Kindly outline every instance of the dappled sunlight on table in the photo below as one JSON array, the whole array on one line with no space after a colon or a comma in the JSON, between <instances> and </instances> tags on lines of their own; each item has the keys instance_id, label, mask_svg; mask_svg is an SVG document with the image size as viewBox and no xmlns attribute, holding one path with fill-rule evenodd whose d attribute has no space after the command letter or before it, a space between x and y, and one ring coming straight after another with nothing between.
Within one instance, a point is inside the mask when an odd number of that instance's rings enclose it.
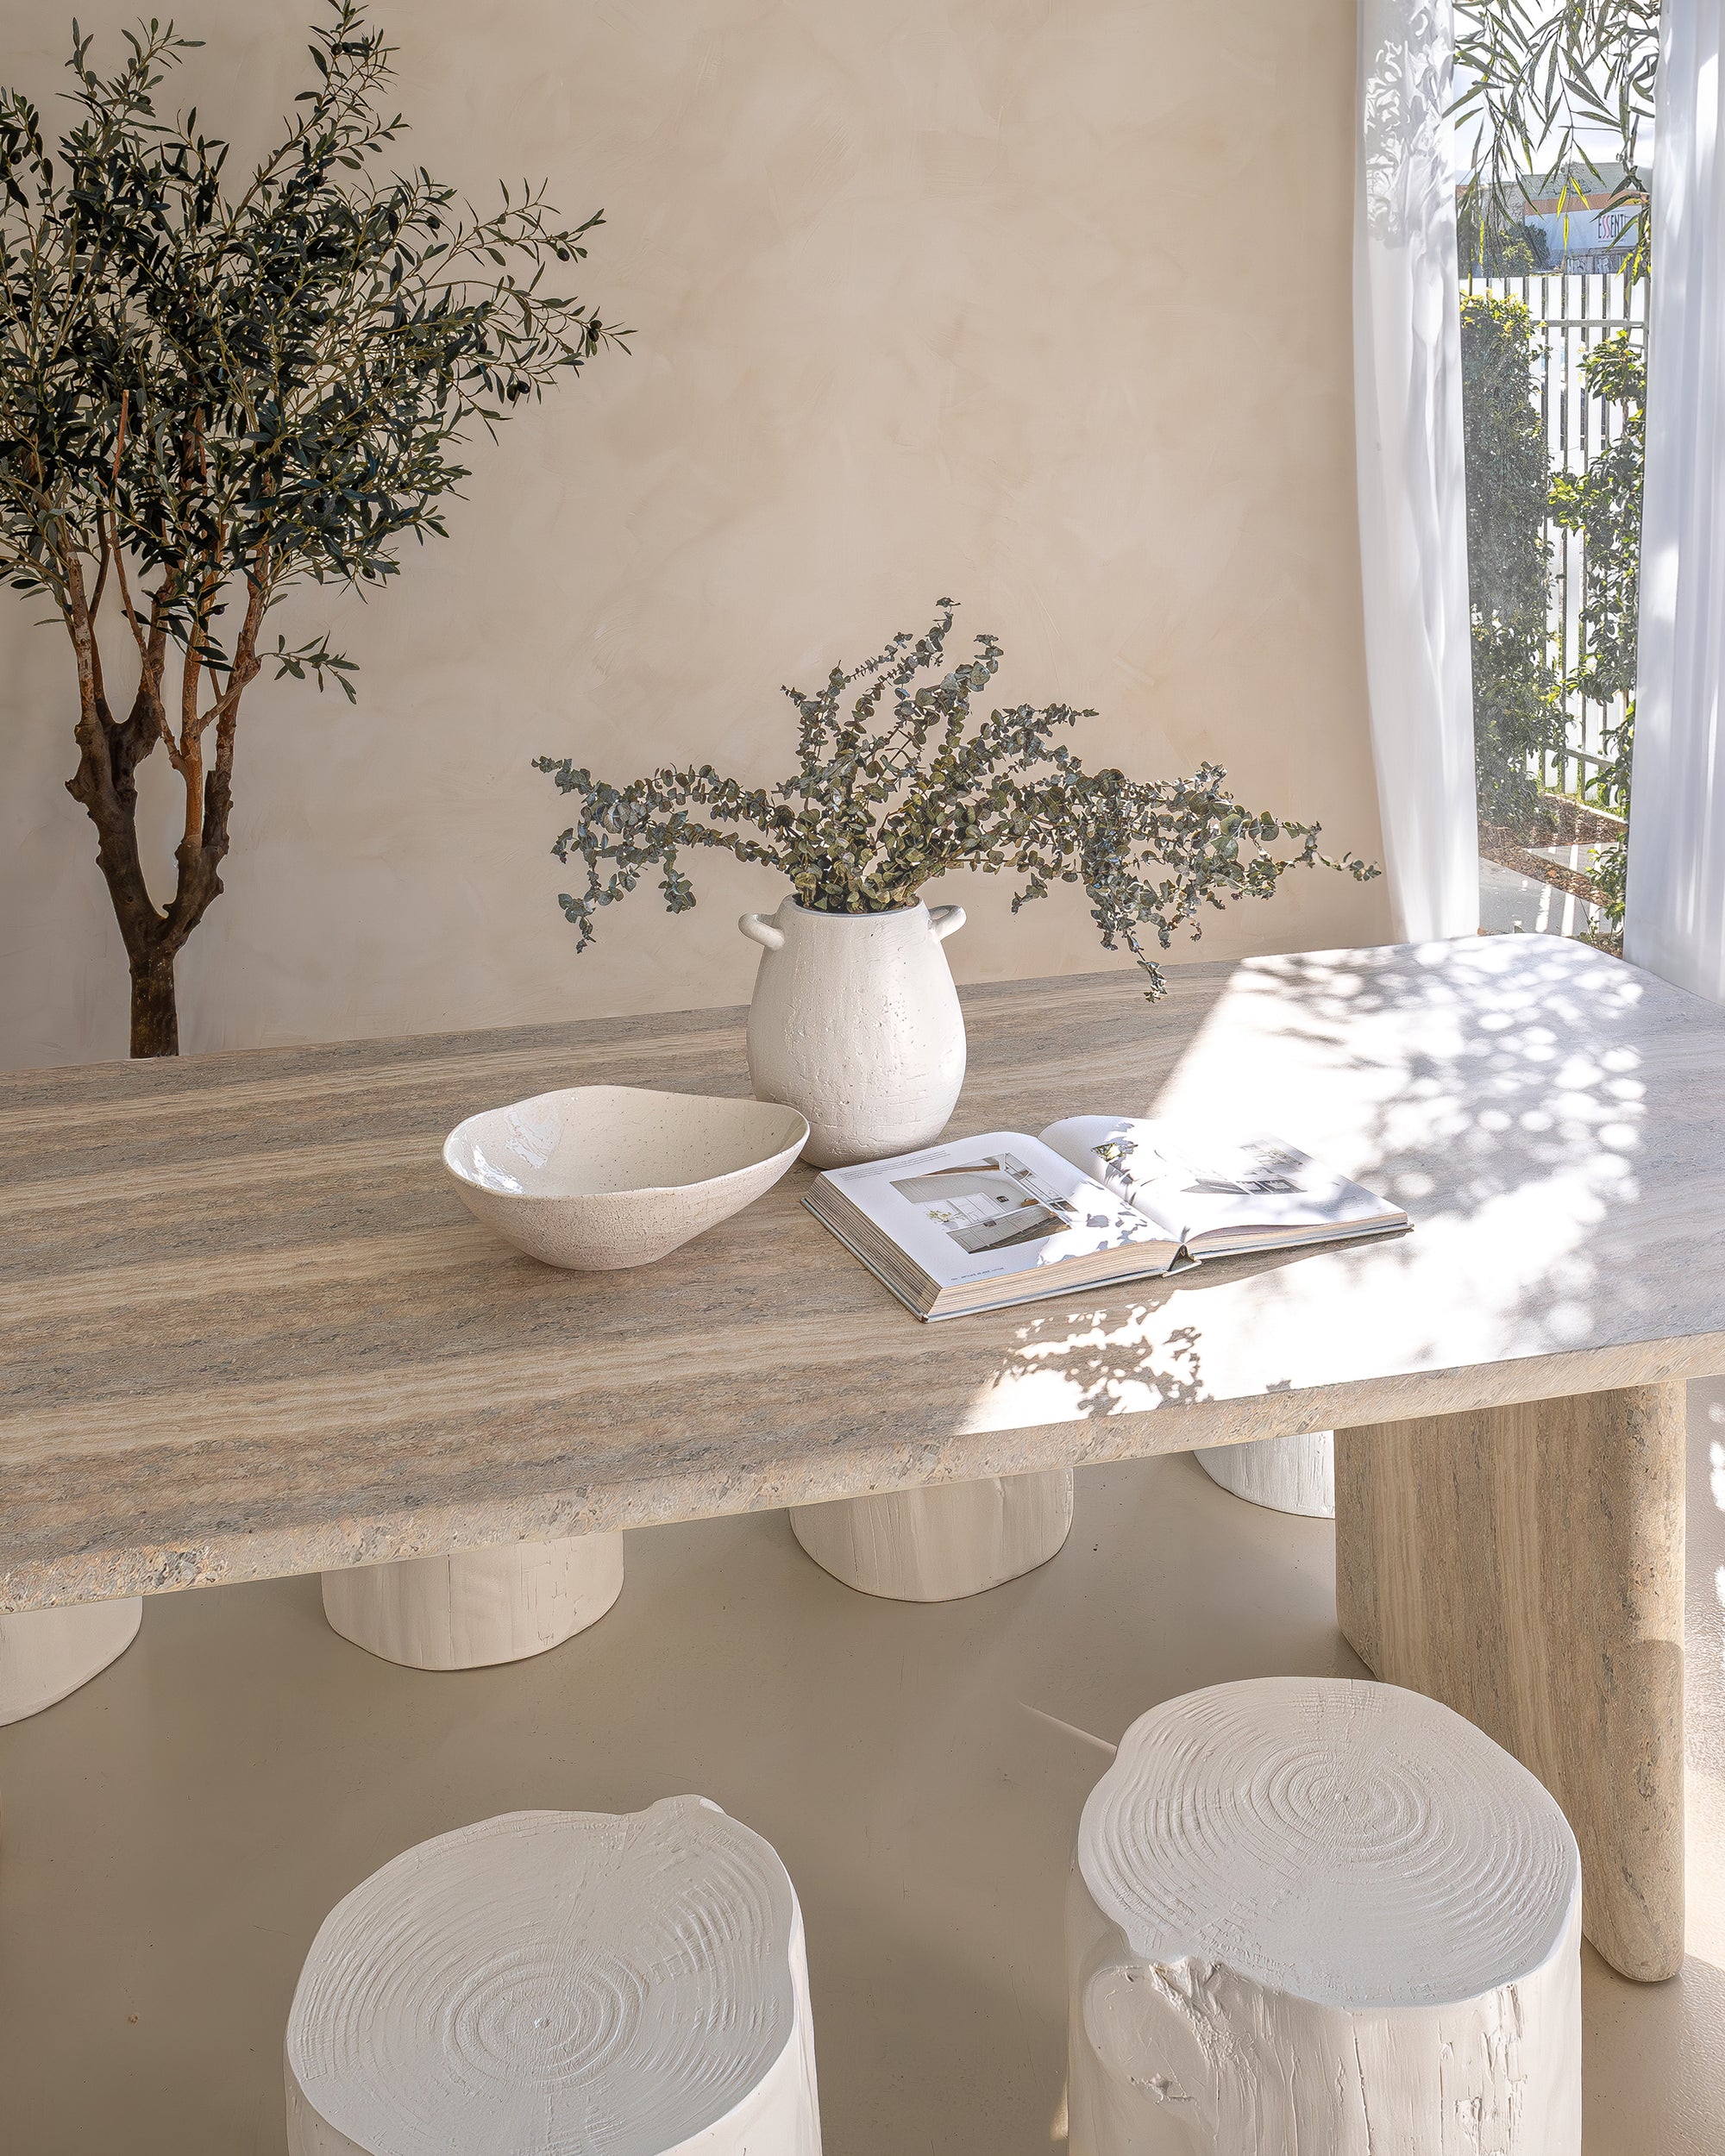
<instances>
[{"instance_id":1,"label":"dappled sunlight on table","mask_svg":"<svg viewBox=\"0 0 1725 2156\"><path fill-rule=\"evenodd\" d=\"M1164 1116L1193 1129L1282 1137L1405 1206L1413 1233L1313 1252L1223 1260L1101 1304L1093 1298L1044 1303L1021 1315L1012 1346L971 1400L966 1427L982 1430L1333 1386L1367 1374L1477 1364L1666 1336L1681 1274L1694 1263L1697 1231L1717 1237L1716 1218L1700 1219L1690 1175L1711 1169L1717 1112L1689 1031L1696 1007L1612 959L1571 943L1483 938L1475 943L1252 959L1237 966L1165 1076L1130 1098L1087 1098L1088 1112Z\"/></svg>"}]
</instances>

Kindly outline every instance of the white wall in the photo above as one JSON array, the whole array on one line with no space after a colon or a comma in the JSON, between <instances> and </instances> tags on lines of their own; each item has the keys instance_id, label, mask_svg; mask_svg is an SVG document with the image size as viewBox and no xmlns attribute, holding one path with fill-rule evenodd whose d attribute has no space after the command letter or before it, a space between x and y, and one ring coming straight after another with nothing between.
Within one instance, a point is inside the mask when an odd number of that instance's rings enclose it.
<instances>
[{"instance_id":1,"label":"white wall","mask_svg":"<svg viewBox=\"0 0 1725 2156\"><path fill-rule=\"evenodd\" d=\"M790 714L775 687L864 655L950 591L1008 644L1001 696L1099 706L1085 749L1148 776L1219 756L1251 800L1323 822L1336 843L1378 850L1364 708L1350 414L1352 1L1067 0L386 0L381 18L400 41L408 154L480 191L499 174L544 176L569 212L605 206L587 281L637 340L484 449L452 530L371 606L307 599L289 630L329 619L362 667L360 705L263 680L243 711L228 887L181 960L182 1040L188 1050L745 1000L756 958L733 918L779 895L768 873L702 863L699 910L672 921L646 892L606 918L599 948L577 962L548 843L566 819L532 755L568 752L618 779L667 757L705 756L758 780L785 763ZM0 714L9 780L0 808L0 1062L17 1066L124 1052L126 972L83 815L66 797L74 690L65 637L10 593L0 606ZM251 149L302 80L305 1L190 0L179 27L210 41L185 74L202 116ZM1010 918L1002 887L958 887L972 924L946 947L962 979L1107 964L1075 893ZM1383 888L1320 874L1216 924L1204 953L1379 940ZM70 23L63 0L0 0L5 75L50 102ZM82 0L78 13L112 54L133 0ZM1269 261L1253 238L1272 196L1303 241ZM157 760L164 838L175 813Z\"/></svg>"}]
</instances>

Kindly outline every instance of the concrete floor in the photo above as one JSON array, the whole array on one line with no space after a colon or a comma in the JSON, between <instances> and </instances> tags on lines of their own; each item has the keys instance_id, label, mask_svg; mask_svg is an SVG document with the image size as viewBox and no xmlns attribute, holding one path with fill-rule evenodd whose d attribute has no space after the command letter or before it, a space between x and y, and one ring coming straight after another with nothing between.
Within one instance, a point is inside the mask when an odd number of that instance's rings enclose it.
<instances>
[{"instance_id":1,"label":"concrete floor","mask_svg":"<svg viewBox=\"0 0 1725 2156\"><path fill-rule=\"evenodd\" d=\"M925 1608L875 1601L839 1587L801 1557L781 1514L636 1534L622 1601L593 1632L532 1663L444 1677L394 1669L345 1644L323 1625L315 1580L163 1597L124 1659L59 1708L0 1732L0 2147L10 2156L278 2156L284 2146L279 2045L298 1966L323 1915L348 1888L407 1845L467 1821L521 1806L626 1809L686 1789L707 1793L774 1840L795 1879L806 1915L826 2156L1044 2156L1064 2141L1062 1895L1077 1813L1126 1724L1162 1697L1253 1672L1360 1673L1335 1628L1329 1526L1255 1511L1180 1457L1081 1475L1076 1527L1064 1552L1038 1572L970 1601ZM1725 1385L1692 1393L1690 1960L1661 1987L1627 1984L1585 1951L1586 2156L1718 2156L1725 2148L1725 1688L1720 1649L1725 1577Z\"/></svg>"}]
</instances>

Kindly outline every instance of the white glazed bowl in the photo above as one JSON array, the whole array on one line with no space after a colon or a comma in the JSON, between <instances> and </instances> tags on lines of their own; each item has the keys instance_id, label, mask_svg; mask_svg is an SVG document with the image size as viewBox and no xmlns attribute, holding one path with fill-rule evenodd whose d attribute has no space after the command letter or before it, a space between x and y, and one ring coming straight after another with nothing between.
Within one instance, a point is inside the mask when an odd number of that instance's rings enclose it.
<instances>
[{"instance_id":1,"label":"white glazed bowl","mask_svg":"<svg viewBox=\"0 0 1725 2156\"><path fill-rule=\"evenodd\" d=\"M802 1114L782 1105L612 1086L592 1086L551 1092L466 1119L446 1138L442 1158L463 1201L475 1216L524 1253L551 1265L578 1269L614 1269L651 1263L754 1200L784 1175L809 1138Z\"/></svg>"}]
</instances>

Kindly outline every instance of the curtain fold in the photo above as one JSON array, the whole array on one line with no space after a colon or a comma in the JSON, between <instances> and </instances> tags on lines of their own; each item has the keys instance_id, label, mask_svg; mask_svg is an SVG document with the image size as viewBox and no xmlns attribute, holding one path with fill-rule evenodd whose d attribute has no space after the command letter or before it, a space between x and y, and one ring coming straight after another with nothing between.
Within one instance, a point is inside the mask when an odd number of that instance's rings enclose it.
<instances>
[{"instance_id":1,"label":"curtain fold","mask_svg":"<svg viewBox=\"0 0 1725 2156\"><path fill-rule=\"evenodd\" d=\"M1360 0L1354 301L1357 459L1368 688L1387 880L1398 940L1426 940L1472 934L1478 927L1478 862L1474 774L1454 172L1449 120L1454 34L1449 0Z\"/></svg>"},{"instance_id":2,"label":"curtain fold","mask_svg":"<svg viewBox=\"0 0 1725 2156\"><path fill-rule=\"evenodd\" d=\"M1725 0L1669 0L1662 13L1654 165L1637 696L1625 923L1625 956L1678 985L1725 1001L1725 743L1721 726L1722 672L1725 665L1725 167L1719 154L1725 91L1721 64Z\"/></svg>"}]
</instances>

